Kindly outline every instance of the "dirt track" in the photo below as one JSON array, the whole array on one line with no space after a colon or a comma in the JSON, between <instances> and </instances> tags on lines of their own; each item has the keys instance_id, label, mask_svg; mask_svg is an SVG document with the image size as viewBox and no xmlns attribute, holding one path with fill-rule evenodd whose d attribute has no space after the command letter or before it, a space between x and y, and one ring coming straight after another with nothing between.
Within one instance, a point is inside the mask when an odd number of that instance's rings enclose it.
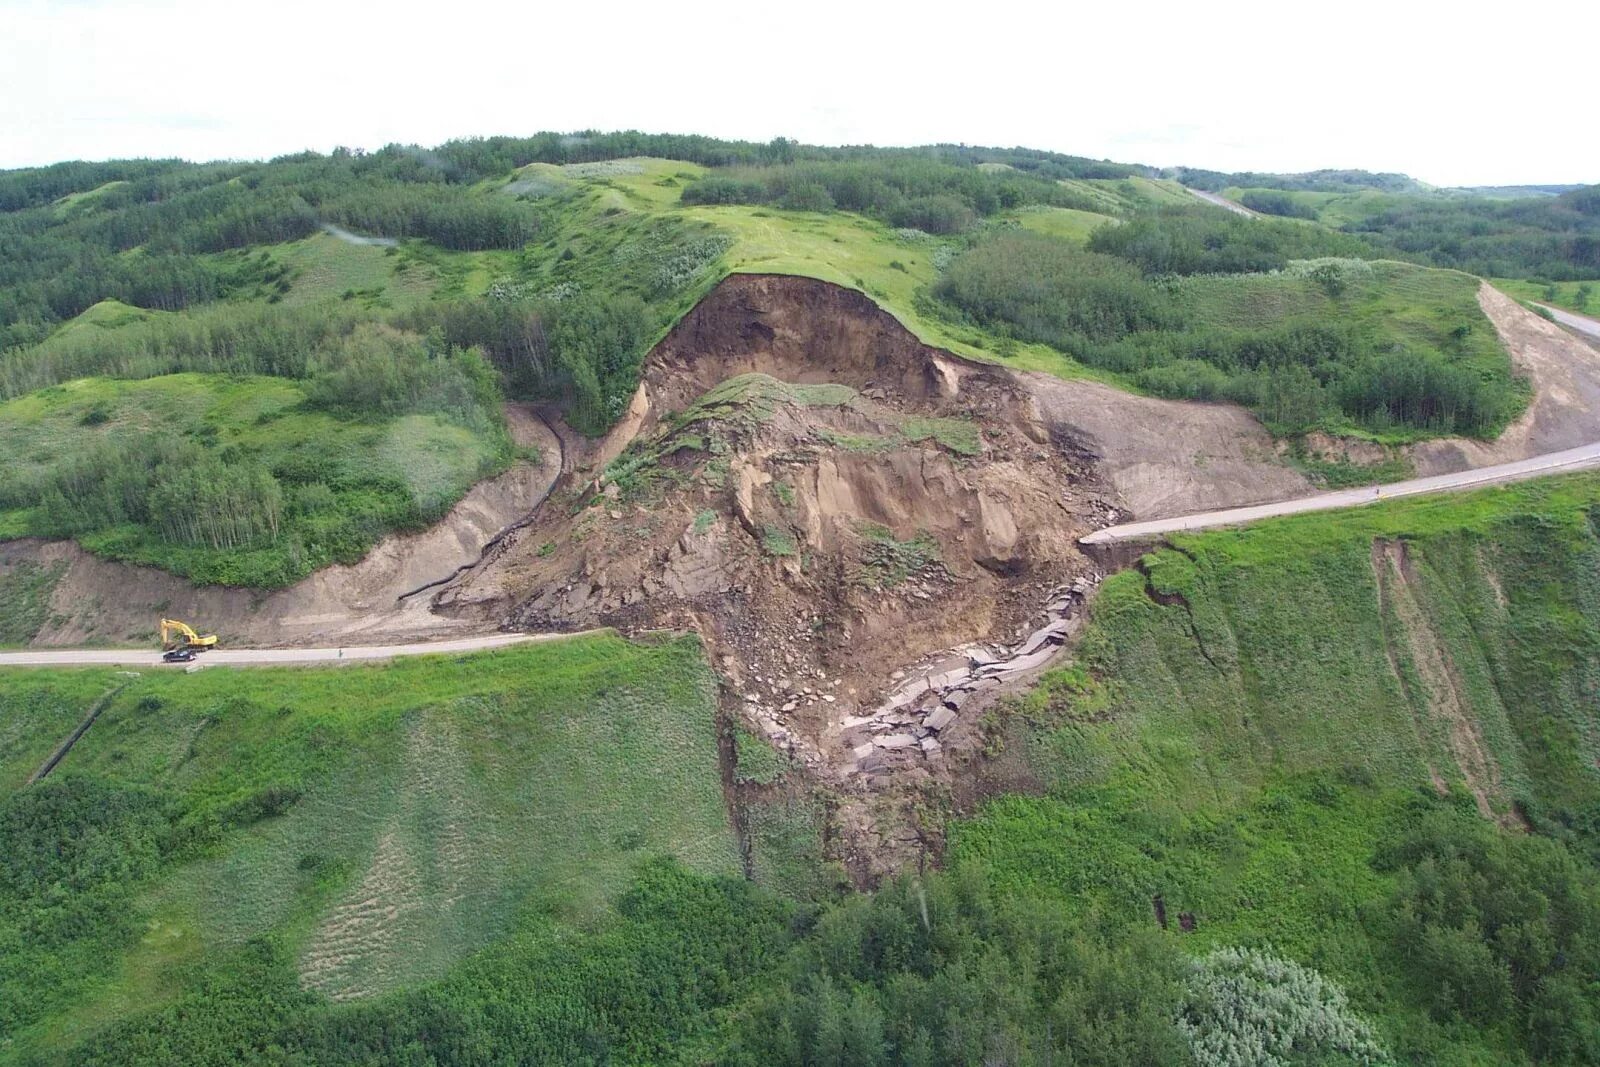
<instances>
[{"instance_id":1,"label":"dirt track","mask_svg":"<svg viewBox=\"0 0 1600 1067\"><path fill-rule=\"evenodd\" d=\"M1225 209L1242 216L1250 218L1259 218L1260 214L1218 194L1204 191L1194 188L1186 187L1191 194L1208 203Z\"/></svg>"}]
</instances>

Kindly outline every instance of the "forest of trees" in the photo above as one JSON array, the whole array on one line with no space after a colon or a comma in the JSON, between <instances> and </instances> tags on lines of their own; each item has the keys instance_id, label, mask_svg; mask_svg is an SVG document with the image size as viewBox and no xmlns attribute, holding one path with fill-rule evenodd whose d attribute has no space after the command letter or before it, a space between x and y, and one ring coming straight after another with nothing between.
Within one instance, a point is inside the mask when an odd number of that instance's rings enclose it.
<instances>
[{"instance_id":1,"label":"forest of trees","mask_svg":"<svg viewBox=\"0 0 1600 1067\"><path fill-rule=\"evenodd\" d=\"M1251 219L1203 206L1162 208L1113 227L1101 227L1090 235L1089 248L1093 251L1118 256L1137 264L1146 275L1174 274L1181 275L1246 273L1281 270L1292 260L1344 256L1353 257L1374 256L1373 247L1359 239L1328 230L1269 219Z\"/></svg>"},{"instance_id":2,"label":"forest of trees","mask_svg":"<svg viewBox=\"0 0 1600 1067\"><path fill-rule=\"evenodd\" d=\"M1401 193L1423 191L1422 184L1408 175L1352 169L1325 169L1294 174L1281 174L1254 172L1229 173L1189 167L1177 167L1172 172L1173 177L1186 186L1216 192L1229 188L1259 188L1292 191L1323 192L1356 192L1367 190Z\"/></svg>"},{"instance_id":3,"label":"forest of trees","mask_svg":"<svg viewBox=\"0 0 1600 1067\"><path fill-rule=\"evenodd\" d=\"M935 287L935 295L966 317L1024 340L1048 344L1092 366L1125 374L1156 395L1185 399L1230 400L1252 408L1277 433L1302 434L1334 416L1381 432L1397 428L1472 435L1494 432L1520 403L1506 373L1491 379L1439 352L1388 347L1372 330L1349 321L1311 317L1248 328L1222 329L1188 322L1166 276L1280 270L1291 260L1359 248L1353 238L1291 223L1265 223L1203 208L1165 211L1092 233L1087 251L1056 239L1017 230L986 236L952 262ZM1343 287L1330 260L1325 285Z\"/></svg>"},{"instance_id":4,"label":"forest of trees","mask_svg":"<svg viewBox=\"0 0 1600 1067\"><path fill-rule=\"evenodd\" d=\"M1384 198L1371 204L1368 213L1343 228L1401 257L1492 277L1537 278L1561 281L1600 278L1600 186L1590 186L1552 197L1506 200L1471 197L1418 197Z\"/></svg>"},{"instance_id":5,"label":"forest of trees","mask_svg":"<svg viewBox=\"0 0 1600 1067\"><path fill-rule=\"evenodd\" d=\"M562 932L538 914L431 985L344 1005L301 988L290 952L277 937L249 940L187 968L177 996L90 1034L70 1055L76 1065L405 1064L460 1062L931 1065L1070 1063L1226 1067L1229 1048L1276 1047L1317 1063L1446 1062L1463 1039L1516 1061L1575 1066L1600 1058L1600 1012L1591 991L1600 967L1600 878L1563 845L1537 835L1505 833L1467 808L1418 794L1407 829L1370 857L1370 867L1391 889L1362 889L1358 911L1339 918L1357 950L1329 954L1365 975L1367 984L1346 986L1262 948L1189 954L1151 919L1147 899L1114 913L1085 912L1067 898L999 890L976 865L892 881L873 894L799 904L739 879L698 877L665 860L645 862L607 920L584 932ZM56 958L137 937L136 894L164 864L197 856L222 835L293 805L293 794L245 804L224 820L198 821L154 794L68 775L0 800L0 1033L37 1018Z\"/></svg>"},{"instance_id":6,"label":"forest of trees","mask_svg":"<svg viewBox=\"0 0 1600 1067\"><path fill-rule=\"evenodd\" d=\"M780 166L732 168L715 172L684 187L682 199L685 204L772 204L791 210L814 211L842 210L863 213L893 225L941 235L967 231L979 218L1032 203L1093 209L1093 202L1057 184L1045 167L1037 170L987 170L920 155L906 154L852 161L798 162Z\"/></svg>"}]
</instances>

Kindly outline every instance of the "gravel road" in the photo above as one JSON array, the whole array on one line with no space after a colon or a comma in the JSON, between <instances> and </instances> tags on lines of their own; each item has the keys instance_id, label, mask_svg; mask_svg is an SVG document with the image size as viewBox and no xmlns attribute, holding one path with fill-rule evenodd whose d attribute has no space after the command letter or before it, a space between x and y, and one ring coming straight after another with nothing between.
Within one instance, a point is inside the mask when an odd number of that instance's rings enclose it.
<instances>
[{"instance_id":1,"label":"gravel road","mask_svg":"<svg viewBox=\"0 0 1600 1067\"><path fill-rule=\"evenodd\" d=\"M1236 525L1273 517L1366 505L1395 498L1475 488L1529 479L1549 474L1600 467L1600 442L1496 466L1403 481L1378 487L1333 491L1269 504L1207 512L1107 527L1080 539L1082 544L1103 544L1147 540L1165 533Z\"/></svg>"},{"instance_id":2,"label":"gravel road","mask_svg":"<svg viewBox=\"0 0 1600 1067\"><path fill-rule=\"evenodd\" d=\"M218 649L200 654L193 664L163 664L159 652L147 649L27 650L0 653L0 666L73 666L100 665L183 668L196 665L205 666L294 665L367 660L386 660L403 656L468 652L505 647L509 645L572 636L565 634L497 634L470 638L394 645L285 649Z\"/></svg>"},{"instance_id":3,"label":"gravel road","mask_svg":"<svg viewBox=\"0 0 1600 1067\"><path fill-rule=\"evenodd\" d=\"M1258 213L1218 194L1189 187L1184 187L1195 196L1209 203L1245 217L1254 218L1260 217Z\"/></svg>"},{"instance_id":4,"label":"gravel road","mask_svg":"<svg viewBox=\"0 0 1600 1067\"><path fill-rule=\"evenodd\" d=\"M1600 339L1600 320L1570 312L1543 304L1534 304L1549 312L1556 322L1591 338Z\"/></svg>"}]
</instances>

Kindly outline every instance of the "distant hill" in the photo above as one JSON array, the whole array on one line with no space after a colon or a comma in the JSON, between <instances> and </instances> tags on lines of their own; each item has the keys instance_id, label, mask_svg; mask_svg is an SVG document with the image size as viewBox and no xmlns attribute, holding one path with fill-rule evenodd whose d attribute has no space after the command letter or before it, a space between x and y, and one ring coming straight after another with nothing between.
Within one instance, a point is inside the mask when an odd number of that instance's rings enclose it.
<instances>
[{"instance_id":1,"label":"distant hill","mask_svg":"<svg viewBox=\"0 0 1600 1067\"><path fill-rule=\"evenodd\" d=\"M1393 173L1378 173L1356 169L1326 169L1294 174L1247 172L1228 173L1187 167L1176 167L1165 173L1187 186L1215 193L1230 187L1259 188L1309 192L1349 192L1372 190L1395 193L1417 193L1429 191L1431 187L1405 174Z\"/></svg>"}]
</instances>

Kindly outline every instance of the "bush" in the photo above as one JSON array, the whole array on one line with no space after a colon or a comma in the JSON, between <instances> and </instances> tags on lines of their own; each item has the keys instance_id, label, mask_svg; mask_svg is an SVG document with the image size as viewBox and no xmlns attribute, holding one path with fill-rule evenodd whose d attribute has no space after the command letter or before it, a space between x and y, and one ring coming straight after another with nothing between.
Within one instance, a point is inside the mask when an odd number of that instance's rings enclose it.
<instances>
[{"instance_id":1,"label":"bush","mask_svg":"<svg viewBox=\"0 0 1600 1067\"><path fill-rule=\"evenodd\" d=\"M1393 949L1393 960L1440 1022L1461 1020L1477 1026L1493 1026L1507 1018L1542 1062L1600 1063L1600 1011L1591 992L1600 968L1600 881L1559 844L1536 836L1512 836L1453 812L1431 816L1379 855L1375 866L1397 873L1397 885L1379 921Z\"/></svg>"},{"instance_id":2,"label":"bush","mask_svg":"<svg viewBox=\"0 0 1600 1067\"><path fill-rule=\"evenodd\" d=\"M308 400L313 406L361 417L427 413L444 414L459 424L486 431L494 424L499 392L494 373L476 349L434 351L417 335L378 325L363 325L316 357L309 368Z\"/></svg>"},{"instance_id":3,"label":"bush","mask_svg":"<svg viewBox=\"0 0 1600 1067\"><path fill-rule=\"evenodd\" d=\"M834 209L835 205L833 198L826 188L818 183L807 183L790 187L779 200L779 206L787 210L800 211L826 212Z\"/></svg>"},{"instance_id":4,"label":"bush","mask_svg":"<svg viewBox=\"0 0 1600 1067\"><path fill-rule=\"evenodd\" d=\"M917 229L934 235L945 235L963 232L971 227L976 220L976 213L968 204L952 195L935 195L916 198L902 202L889 212L889 220L895 227Z\"/></svg>"},{"instance_id":5,"label":"bush","mask_svg":"<svg viewBox=\"0 0 1600 1067\"><path fill-rule=\"evenodd\" d=\"M1336 1062L1375 1065L1392 1063L1366 1023L1351 1010L1344 992L1315 971L1255 950L1224 948L1214 951L1193 967L1178 1025L1189 1043L1199 1067Z\"/></svg>"}]
</instances>

